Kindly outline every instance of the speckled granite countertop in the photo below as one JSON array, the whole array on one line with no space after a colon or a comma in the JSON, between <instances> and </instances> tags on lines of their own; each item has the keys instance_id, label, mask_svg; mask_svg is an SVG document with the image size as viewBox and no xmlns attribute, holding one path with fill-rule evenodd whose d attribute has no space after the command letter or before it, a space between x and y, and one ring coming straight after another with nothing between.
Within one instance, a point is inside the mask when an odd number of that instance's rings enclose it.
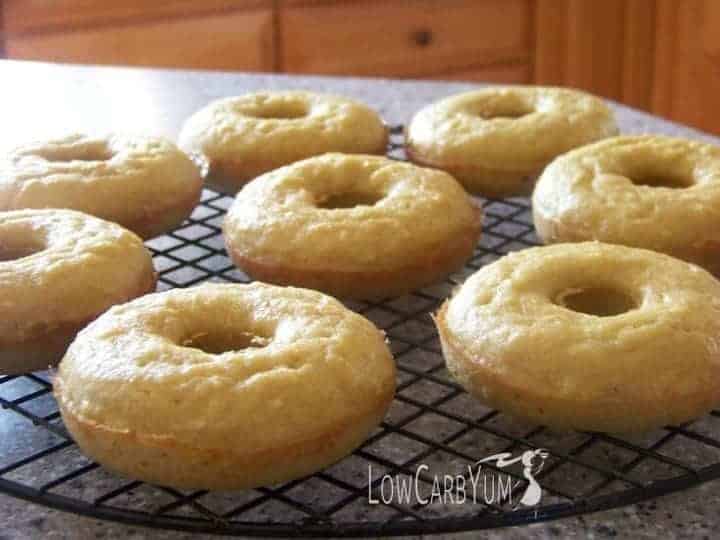
<instances>
[{"instance_id":1,"label":"speckled granite countertop","mask_svg":"<svg viewBox=\"0 0 720 540\"><path fill-rule=\"evenodd\" d=\"M332 92L357 98L377 108L389 124L406 123L414 111L433 100L478 86L473 84L369 79L257 75L63 66L2 61L0 67L3 100L0 104L0 149L23 140L73 130L138 132L176 137L183 119L212 99L258 89L300 88ZM489 538L714 538L720 535L720 480L693 489L618 509L528 526L483 532L481 536ZM205 536L156 530L101 521L52 510L0 495L0 540L20 538L64 538L81 540L96 538L200 538ZM616 106L617 118L623 132L647 132L680 135L720 143L719 139L622 106ZM0 414L0 447L6 447L13 434L13 422L4 422ZM477 538L479 532L453 535L439 535L432 538Z\"/></svg>"}]
</instances>

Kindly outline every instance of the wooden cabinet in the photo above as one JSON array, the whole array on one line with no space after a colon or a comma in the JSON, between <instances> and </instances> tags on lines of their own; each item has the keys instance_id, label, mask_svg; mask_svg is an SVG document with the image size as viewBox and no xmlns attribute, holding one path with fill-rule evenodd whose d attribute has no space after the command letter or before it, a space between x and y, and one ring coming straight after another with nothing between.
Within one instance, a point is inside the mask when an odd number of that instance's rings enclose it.
<instances>
[{"instance_id":1,"label":"wooden cabinet","mask_svg":"<svg viewBox=\"0 0 720 540\"><path fill-rule=\"evenodd\" d=\"M422 78L504 83L533 83L576 87L720 134L720 0L201 0L0 0L1 42L6 57L69 62L255 71Z\"/></svg>"},{"instance_id":2,"label":"wooden cabinet","mask_svg":"<svg viewBox=\"0 0 720 540\"><path fill-rule=\"evenodd\" d=\"M1 0L5 56L11 58L86 63L325 74L484 80L531 83L533 37L532 0L153 0Z\"/></svg>"},{"instance_id":3,"label":"wooden cabinet","mask_svg":"<svg viewBox=\"0 0 720 540\"><path fill-rule=\"evenodd\" d=\"M199 2L192 0L102 0L1 0L3 8L5 56L12 58L78 63L256 71L271 71L274 66L274 15L270 6L260 0L206 0Z\"/></svg>"},{"instance_id":4,"label":"wooden cabinet","mask_svg":"<svg viewBox=\"0 0 720 540\"><path fill-rule=\"evenodd\" d=\"M669 0L659 0L657 8L658 53L654 76L654 92L652 98L652 109L658 113L678 121L688 123L704 130L720 133L720 3L716 0L696 0L680 2Z\"/></svg>"},{"instance_id":5,"label":"wooden cabinet","mask_svg":"<svg viewBox=\"0 0 720 540\"><path fill-rule=\"evenodd\" d=\"M720 0L605 0L601 2L586 0L536 0L534 63L535 67L534 80L540 84L557 84L580 88L720 135Z\"/></svg>"},{"instance_id":6,"label":"wooden cabinet","mask_svg":"<svg viewBox=\"0 0 720 540\"><path fill-rule=\"evenodd\" d=\"M538 84L564 85L583 89L642 108L649 108L654 56L654 0L605 0L601 2L592 2L585 0L536 0L536 16L535 79Z\"/></svg>"},{"instance_id":7,"label":"wooden cabinet","mask_svg":"<svg viewBox=\"0 0 720 540\"><path fill-rule=\"evenodd\" d=\"M235 70L271 70L273 66L272 45L272 14L268 11L256 11L216 15L205 15L191 19L177 19L107 27L82 28L62 33L34 34L26 35L7 41L6 50L9 57L16 58L84 63ZM238 28L248 28L239 32Z\"/></svg>"},{"instance_id":8,"label":"wooden cabinet","mask_svg":"<svg viewBox=\"0 0 720 540\"><path fill-rule=\"evenodd\" d=\"M282 5L279 14L280 50L280 68L288 72L417 77L468 70L473 67L511 63L523 63L529 67L532 35L531 6L529 0L417 0L410 2L381 2L368 1L313 5Z\"/></svg>"},{"instance_id":9,"label":"wooden cabinet","mask_svg":"<svg viewBox=\"0 0 720 540\"><path fill-rule=\"evenodd\" d=\"M435 74L425 77L433 79L449 81L473 81L489 83L520 84L528 84L532 82L532 68L530 63L521 62L516 64L511 63L493 66L478 67L456 70L446 73Z\"/></svg>"},{"instance_id":10,"label":"wooden cabinet","mask_svg":"<svg viewBox=\"0 0 720 540\"><path fill-rule=\"evenodd\" d=\"M129 24L180 17L190 18L212 13L224 13L241 9L270 8L272 4L266 0L0 0L5 30L11 37L19 34L63 32L75 28L81 27L110 25L118 23Z\"/></svg>"}]
</instances>

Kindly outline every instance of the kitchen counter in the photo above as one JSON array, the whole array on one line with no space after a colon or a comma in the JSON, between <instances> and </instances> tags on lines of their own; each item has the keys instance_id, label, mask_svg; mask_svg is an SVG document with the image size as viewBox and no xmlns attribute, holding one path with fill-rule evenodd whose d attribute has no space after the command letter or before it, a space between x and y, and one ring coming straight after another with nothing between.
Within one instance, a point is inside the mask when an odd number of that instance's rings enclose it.
<instances>
[{"instance_id":1,"label":"kitchen counter","mask_svg":"<svg viewBox=\"0 0 720 540\"><path fill-rule=\"evenodd\" d=\"M143 133L176 137L183 120L212 99L259 89L308 89L336 93L359 99L376 108L390 124L404 123L423 105L447 95L478 87L474 84L349 78L339 78L84 67L0 61L0 79L3 99L0 103L0 150L29 139L74 131ZM647 502L584 516L520 527L483 532L486 538L691 538L716 537L720 535L720 480ZM205 538L204 536L156 530L101 521L61 512L0 495L0 540L20 538L62 538L75 539L108 538ZM622 131L628 133L652 132L684 136L720 144L720 139L619 105L613 105ZM10 412L0 412L0 437L14 437L5 421ZM432 538L476 538L477 532L452 535L439 535Z\"/></svg>"}]
</instances>

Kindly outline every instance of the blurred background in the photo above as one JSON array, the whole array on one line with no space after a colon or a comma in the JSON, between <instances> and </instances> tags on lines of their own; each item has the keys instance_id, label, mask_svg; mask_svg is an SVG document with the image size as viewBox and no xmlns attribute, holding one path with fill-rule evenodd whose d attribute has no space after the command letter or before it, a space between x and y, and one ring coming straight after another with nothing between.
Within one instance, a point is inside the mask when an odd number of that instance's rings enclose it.
<instances>
[{"instance_id":1,"label":"blurred background","mask_svg":"<svg viewBox=\"0 0 720 540\"><path fill-rule=\"evenodd\" d=\"M556 84L580 88L715 133L720 133L720 0L0 0L0 55L9 58L61 62L223 70L392 77L511 83Z\"/></svg>"}]
</instances>

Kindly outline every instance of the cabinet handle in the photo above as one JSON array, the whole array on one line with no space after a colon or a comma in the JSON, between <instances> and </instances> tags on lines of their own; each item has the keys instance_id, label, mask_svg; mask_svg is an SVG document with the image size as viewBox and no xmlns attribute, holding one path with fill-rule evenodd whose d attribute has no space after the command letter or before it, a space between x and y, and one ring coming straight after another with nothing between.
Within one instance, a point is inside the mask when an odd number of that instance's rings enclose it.
<instances>
[{"instance_id":1,"label":"cabinet handle","mask_svg":"<svg viewBox=\"0 0 720 540\"><path fill-rule=\"evenodd\" d=\"M419 47L425 47L429 46L432 42L434 37L432 31L429 29L419 29L412 32L411 37L412 41Z\"/></svg>"}]
</instances>

